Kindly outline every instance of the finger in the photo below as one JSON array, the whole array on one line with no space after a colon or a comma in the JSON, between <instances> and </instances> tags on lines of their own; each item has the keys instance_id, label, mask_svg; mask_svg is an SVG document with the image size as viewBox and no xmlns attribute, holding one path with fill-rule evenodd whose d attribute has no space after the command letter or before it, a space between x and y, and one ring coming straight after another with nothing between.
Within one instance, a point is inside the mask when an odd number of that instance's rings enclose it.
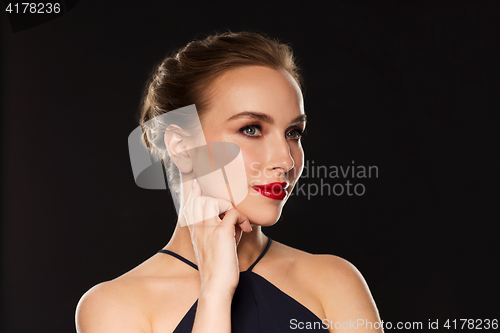
<instances>
[{"instance_id":1,"label":"finger","mask_svg":"<svg viewBox=\"0 0 500 333\"><path fill-rule=\"evenodd\" d=\"M240 227L243 232L247 232L247 233L252 231L252 228L249 221L247 217L241 213L236 209L229 209L231 210L226 211L226 213L223 220L222 221L219 225L219 227L228 227L233 226L233 227L237 225Z\"/></svg>"},{"instance_id":2,"label":"finger","mask_svg":"<svg viewBox=\"0 0 500 333\"><path fill-rule=\"evenodd\" d=\"M200 187L199 183L195 178L192 182L192 185L191 185L193 197L200 196L202 195L201 187Z\"/></svg>"},{"instance_id":3,"label":"finger","mask_svg":"<svg viewBox=\"0 0 500 333\"><path fill-rule=\"evenodd\" d=\"M189 227L195 223L211 221L211 223L204 223L205 225L212 224L218 224L221 219L215 218L222 214L223 214L233 207L230 201L222 199L203 196L202 193L201 188L198 181L194 180L192 184L192 188L186 204L186 208L187 216L186 221Z\"/></svg>"},{"instance_id":4,"label":"finger","mask_svg":"<svg viewBox=\"0 0 500 333\"><path fill-rule=\"evenodd\" d=\"M204 206L203 213L203 220L205 221L210 220L215 218L215 221L219 222L222 220L219 215L225 214L229 209L233 208L232 204L228 201L223 199L209 197L201 196L197 198L203 201Z\"/></svg>"},{"instance_id":5,"label":"finger","mask_svg":"<svg viewBox=\"0 0 500 333\"><path fill-rule=\"evenodd\" d=\"M220 217L219 219L220 209L219 204L217 200L213 198L206 198L204 212L204 225L217 226L221 221Z\"/></svg>"},{"instance_id":6,"label":"finger","mask_svg":"<svg viewBox=\"0 0 500 333\"><path fill-rule=\"evenodd\" d=\"M238 246L241 239L243 233L241 228L240 228L239 224L236 224L235 227L235 240L236 246Z\"/></svg>"},{"instance_id":7,"label":"finger","mask_svg":"<svg viewBox=\"0 0 500 333\"><path fill-rule=\"evenodd\" d=\"M223 199L213 198L216 200L218 209L217 215L224 214L229 210L234 208L232 204L228 201Z\"/></svg>"},{"instance_id":8,"label":"finger","mask_svg":"<svg viewBox=\"0 0 500 333\"><path fill-rule=\"evenodd\" d=\"M225 200L216 198L200 196L194 199L194 202L200 201L200 203L194 205L195 223L200 221L202 219L204 226L217 226L222 220L219 216L224 213L228 210L232 208L231 203ZM200 207L203 206L203 208Z\"/></svg>"},{"instance_id":9,"label":"finger","mask_svg":"<svg viewBox=\"0 0 500 333\"><path fill-rule=\"evenodd\" d=\"M192 182L191 186L191 190L185 205L184 208L184 212L185 222L189 228L192 224L193 224L197 222L195 217L193 213L194 212L193 208L195 199L200 197L201 195L201 189L196 179L195 178Z\"/></svg>"},{"instance_id":10,"label":"finger","mask_svg":"<svg viewBox=\"0 0 500 333\"><path fill-rule=\"evenodd\" d=\"M194 198L193 199L191 207L193 217L192 224L192 225L197 224L204 221L204 217L205 203L206 198L202 197L203 196L199 196Z\"/></svg>"},{"instance_id":11,"label":"finger","mask_svg":"<svg viewBox=\"0 0 500 333\"><path fill-rule=\"evenodd\" d=\"M186 226L186 224L189 228L189 221L192 221L192 211L191 207L193 192L193 186L191 186L191 189L187 199L184 205L181 210L184 218L184 221L181 220L182 223L181 226ZM194 183L191 184L194 185Z\"/></svg>"}]
</instances>

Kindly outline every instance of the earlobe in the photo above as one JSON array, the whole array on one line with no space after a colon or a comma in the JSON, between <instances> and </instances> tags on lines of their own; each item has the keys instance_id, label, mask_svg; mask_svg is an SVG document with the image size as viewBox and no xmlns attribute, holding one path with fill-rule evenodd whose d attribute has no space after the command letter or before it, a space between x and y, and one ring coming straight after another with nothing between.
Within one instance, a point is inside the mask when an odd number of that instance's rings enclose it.
<instances>
[{"instance_id":1,"label":"earlobe","mask_svg":"<svg viewBox=\"0 0 500 333\"><path fill-rule=\"evenodd\" d=\"M186 143L185 139L180 132L182 131L178 126L170 125L165 132L164 141L165 139L165 145L170 158L174 162L181 172L186 174L192 172L192 161L185 144Z\"/></svg>"}]
</instances>

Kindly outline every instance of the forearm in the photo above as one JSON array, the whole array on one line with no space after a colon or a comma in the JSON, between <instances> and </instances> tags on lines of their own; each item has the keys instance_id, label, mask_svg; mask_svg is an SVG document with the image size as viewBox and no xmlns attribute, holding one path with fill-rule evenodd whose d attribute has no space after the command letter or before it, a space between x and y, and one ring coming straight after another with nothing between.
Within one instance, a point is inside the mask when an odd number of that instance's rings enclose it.
<instances>
[{"instance_id":1,"label":"forearm","mask_svg":"<svg viewBox=\"0 0 500 333\"><path fill-rule=\"evenodd\" d=\"M201 290L198 302L195 319L192 332L195 333L231 333L231 305L233 293L229 291L209 290Z\"/></svg>"}]
</instances>

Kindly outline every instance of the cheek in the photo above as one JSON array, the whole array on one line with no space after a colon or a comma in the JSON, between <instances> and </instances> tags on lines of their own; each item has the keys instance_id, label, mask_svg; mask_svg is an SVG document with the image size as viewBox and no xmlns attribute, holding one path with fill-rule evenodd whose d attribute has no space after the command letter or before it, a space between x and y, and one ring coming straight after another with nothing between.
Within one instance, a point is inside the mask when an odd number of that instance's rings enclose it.
<instances>
[{"instance_id":1,"label":"cheek","mask_svg":"<svg viewBox=\"0 0 500 333\"><path fill-rule=\"evenodd\" d=\"M292 179L290 180L295 180L299 178L303 170L304 166L304 152L301 146L299 145L297 146L292 148L291 150L291 154L292 158L294 161L294 169L290 176Z\"/></svg>"},{"instance_id":2,"label":"cheek","mask_svg":"<svg viewBox=\"0 0 500 333\"><path fill-rule=\"evenodd\" d=\"M259 184L262 177L262 166L260 161L258 152L251 149L242 149L242 154L244 162L246 174L247 181L250 186L254 185Z\"/></svg>"},{"instance_id":3,"label":"cheek","mask_svg":"<svg viewBox=\"0 0 500 333\"><path fill-rule=\"evenodd\" d=\"M230 202L230 198L225 182L222 172L219 170L197 178L202 192L202 196L205 196L222 199Z\"/></svg>"},{"instance_id":4,"label":"cheek","mask_svg":"<svg viewBox=\"0 0 500 333\"><path fill-rule=\"evenodd\" d=\"M224 143L213 142L210 146L211 148L211 156L208 150L200 150L196 155L194 159L194 177L198 179L202 191L202 195L222 199L230 202L236 205L243 201L248 194L247 169L243 157L243 150L239 149L236 145L228 142Z\"/></svg>"}]
</instances>

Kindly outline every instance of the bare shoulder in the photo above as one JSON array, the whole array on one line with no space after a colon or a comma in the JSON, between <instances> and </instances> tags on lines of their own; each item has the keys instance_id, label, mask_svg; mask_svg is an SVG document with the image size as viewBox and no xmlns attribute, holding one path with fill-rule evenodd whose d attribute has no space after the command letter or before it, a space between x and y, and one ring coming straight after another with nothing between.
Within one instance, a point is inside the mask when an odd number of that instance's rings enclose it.
<instances>
[{"instance_id":1,"label":"bare shoulder","mask_svg":"<svg viewBox=\"0 0 500 333\"><path fill-rule=\"evenodd\" d=\"M146 316L142 312L140 306L140 302L134 302L137 296L134 288L130 288L130 283L123 279L116 279L101 283L93 287L82 296L77 306L75 319L76 323L77 332L81 333L104 332L147 332L149 323Z\"/></svg>"},{"instance_id":2,"label":"bare shoulder","mask_svg":"<svg viewBox=\"0 0 500 333\"><path fill-rule=\"evenodd\" d=\"M317 277L317 282L325 285L328 289L335 290L345 290L346 287L358 289L366 289L367 287L366 283L361 273L352 263L338 256L332 255L315 255L309 254L310 258L309 258L303 262L304 267L307 267L307 270Z\"/></svg>"},{"instance_id":3,"label":"bare shoulder","mask_svg":"<svg viewBox=\"0 0 500 333\"><path fill-rule=\"evenodd\" d=\"M320 255L312 254L280 244L276 247L281 251L283 256L289 258L294 275L299 275L301 281L309 281L310 292L314 294L316 299L320 302L326 318L332 322L349 322L350 320L355 322L359 319L379 324L380 320L377 308L365 279L357 268L350 262L338 256L332 255ZM373 332L381 331L374 329ZM368 329L368 333L372 331ZM347 332L350 330L343 330Z\"/></svg>"},{"instance_id":4,"label":"bare shoulder","mask_svg":"<svg viewBox=\"0 0 500 333\"><path fill-rule=\"evenodd\" d=\"M339 323L347 327L342 326L343 331L357 331L361 328L366 332L381 332L380 319L377 307L366 282L359 270L350 262L340 257L332 255L315 255L308 267L317 274L316 277L318 287L317 291L326 315L332 325ZM351 323L356 323L356 326L352 327ZM350 323L348 327L346 323Z\"/></svg>"},{"instance_id":5,"label":"bare shoulder","mask_svg":"<svg viewBox=\"0 0 500 333\"><path fill-rule=\"evenodd\" d=\"M101 283L93 287L82 296L77 306L75 319L78 333L107 332L118 332L123 333L132 332L173 331L175 326L196 300L199 288L198 272L190 267L169 256L161 255L155 255L138 266L113 280Z\"/></svg>"},{"instance_id":6,"label":"bare shoulder","mask_svg":"<svg viewBox=\"0 0 500 333\"><path fill-rule=\"evenodd\" d=\"M312 254L286 245L275 241L273 243L279 260L285 260L292 264L295 269L304 274L305 274L317 277L319 283L323 279L327 280L331 285L331 279L334 278L337 280L342 279L347 281L358 280L363 277L354 265L342 258L334 255L324 254Z\"/></svg>"}]
</instances>

